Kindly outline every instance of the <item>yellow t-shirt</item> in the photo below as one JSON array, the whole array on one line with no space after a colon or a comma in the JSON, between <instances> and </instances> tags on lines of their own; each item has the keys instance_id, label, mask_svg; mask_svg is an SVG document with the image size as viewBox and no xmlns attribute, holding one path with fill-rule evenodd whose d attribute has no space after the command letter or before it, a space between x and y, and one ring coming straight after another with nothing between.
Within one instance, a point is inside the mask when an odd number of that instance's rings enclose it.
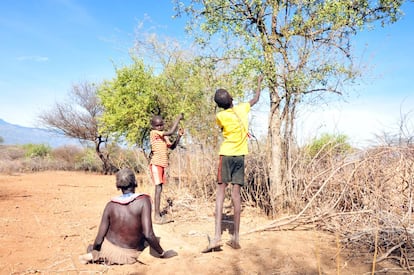
<instances>
[{"instance_id":1,"label":"yellow t-shirt","mask_svg":"<svg viewBox=\"0 0 414 275\"><path fill-rule=\"evenodd\" d=\"M248 114L250 110L250 103L243 103L225 110L221 111L216 114L216 122L220 128L221 126L224 140L220 147L219 154L227 156L237 156L244 155L248 154Z\"/></svg>"},{"instance_id":2,"label":"yellow t-shirt","mask_svg":"<svg viewBox=\"0 0 414 275\"><path fill-rule=\"evenodd\" d=\"M150 137L151 149L153 154L150 163L158 166L167 167L168 165L168 149L171 145L171 143L168 137L164 135L164 131L152 130L150 132Z\"/></svg>"}]
</instances>

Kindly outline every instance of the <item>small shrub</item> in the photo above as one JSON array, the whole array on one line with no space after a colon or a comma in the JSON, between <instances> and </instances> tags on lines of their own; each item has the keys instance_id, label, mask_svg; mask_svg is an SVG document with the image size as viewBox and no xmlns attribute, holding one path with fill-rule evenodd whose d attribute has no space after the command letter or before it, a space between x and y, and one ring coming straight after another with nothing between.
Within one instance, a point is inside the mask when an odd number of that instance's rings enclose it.
<instances>
[{"instance_id":1,"label":"small shrub","mask_svg":"<svg viewBox=\"0 0 414 275\"><path fill-rule=\"evenodd\" d=\"M66 145L54 149L51 153L51 156L53 160L53 164L50 168L50 169L57 170L76 170L76 164L77 160L82 153L83 149L77 146L71 145Z\"/></svg>"},{"instance_id":2,"label":"small shrub","mask_svg":"<svg viewBox=\"0 0 414 275\"><path fill-rule=\"evenodd\" d=\"M24 167L22 161L18 160L0 160L0 173L11 174L16 173L14 172L19 172L23 171Z\"/></svg>"},{"instance_id":3,"label":"small shrub","mask_svg":"<svg viewBox=\"0 0 414 275\"><path fill-rule=\"evenodd\" d=\"M49 158L39 157L38 156L34 157L26 158L23 162L23 171L21 172L38 172L40 171L55 170L51 167L53 167L53 161Z\"/></svg>"},{"instance_id":4,"label":"small shrub","mask_svg":"<svg viewBox=\"0 0 414 275\"><path fill-rule=\"evenodd\" d=\"M129 168L133 169L136 173L141 173L147 169L148 164L148 160L141 154L140 153L133 150L123 149L118 149L117 151L112 153L111 156L111 160L114 165L118 168Z\"/></svg>"},{"instance_id":5,"label":"small shrub","mask_svg":"<svg viewBox=\"0 0 414 275\"><path fill-rule=\"evenodd\" d=\"M100 171L102 171L102 163L101 161L96 154L95 150L91 148L86 148L82 153L78 155L76 159L75 168L76 170L91 171L95 172Z\"/></svg>"},{"instance_id":6,"label":"small shrub","mask_svg":"<svg viewBox=\"0 0 414 275\"><path fill-rule=\"evenodd\" d=\"M23 145L23 147L25 150L25 156L31 158L37 158L35 157L44 158L48 156L49 156L52 150L50 146L49 145L41 144L27 144Z\"/></svg>"},{"instance_id":7,"label":"small shrub","mask_svg":"<svg viewBox=\"0 0 414 275\"><path fill-rule=\"evenodd\" d=\"M21 146L1 145L0 148L0 159L4 160L5 161L11 161L18 160L24 157L25 156L25 152L23 148Z\"/></svg>"},{"instance_id":8,"label":"small shrub","mask_svg":"<svg viewBox=\"0 0 414 275\"><path fill-rule=\"evenodd\" d=\"M66 145L54 149L51 153L51 156L57 161L63 161L67 163L72 164L74 167L77 158L82 154L83 149L77 146L71 145Z\"/></svg>"},{"instance_id":9,"label":"small shrub","mask_svg":"<svg viewBox=\"0 0 414 275\"><path fill-rule=\"evenodd\" d=\"M318 138L315 138L306 148L308 155L312 158L320 156L324 156L328 155L332 156L337 155L341 155L347 153L351 151L351 146L348 141L348 137L342 134L334 135L329 134L325 133Z\"/></svg>"}]
</instances>

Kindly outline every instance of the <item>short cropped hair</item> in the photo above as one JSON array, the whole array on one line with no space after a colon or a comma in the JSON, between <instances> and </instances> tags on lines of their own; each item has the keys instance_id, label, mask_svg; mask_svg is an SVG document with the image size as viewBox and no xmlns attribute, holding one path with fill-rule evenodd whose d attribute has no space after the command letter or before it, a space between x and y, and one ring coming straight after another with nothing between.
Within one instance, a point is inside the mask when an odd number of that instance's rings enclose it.
<instances>
[{"instance_id":1,"label":"short cropped hair","mask_svg":"<svg viewBox=\"0 0 414 275\"><path fill-rule=\"evenodd\" d=\"M128 168L124 168L116 173L116 187L121 189L125 189L129 187L137 187L135 175L133 171L132 170Z\"/></svg>"},{"instance_id":2,"label":"short cropped hair","mask_svg":"<svg viewBox=\"0 0 414 275\"><path fill-rule=\"evenodd\" d=\"M227 90L223 89L217 89L215 93L214 100L219 107L222 108L226 109L230 108L232 103L232 99Z\"/></svg>"},{"instance_id":3,"label":"short cropped hair","mask_svg":"<svg viewBox=\"0 0 414 275\"><path fill-rule=\"evenodd\" d=\"M154 115L151 120L150 122L152 127L156 126L154 125L156 124L163 120L162 116L158 115Z\"/></svg>"}]
</instances>

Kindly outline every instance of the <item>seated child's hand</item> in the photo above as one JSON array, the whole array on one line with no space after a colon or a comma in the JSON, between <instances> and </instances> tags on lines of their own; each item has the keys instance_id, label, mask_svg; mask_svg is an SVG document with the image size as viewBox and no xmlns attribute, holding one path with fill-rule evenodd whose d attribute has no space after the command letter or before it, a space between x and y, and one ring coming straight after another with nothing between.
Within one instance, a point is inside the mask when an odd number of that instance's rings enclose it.
<instances>
[{"instance_id":1,"label":"seated child's hand","mask_svg":"<svg viewBox=\"0 0 414 275\"><path fill-rule=\"evenodd\" d=\"M166 251L165 251L161 257L162 258L170 258L178 255L178 253L176 251L172 250L168 250Z\"/></svg>"}]
</instances>

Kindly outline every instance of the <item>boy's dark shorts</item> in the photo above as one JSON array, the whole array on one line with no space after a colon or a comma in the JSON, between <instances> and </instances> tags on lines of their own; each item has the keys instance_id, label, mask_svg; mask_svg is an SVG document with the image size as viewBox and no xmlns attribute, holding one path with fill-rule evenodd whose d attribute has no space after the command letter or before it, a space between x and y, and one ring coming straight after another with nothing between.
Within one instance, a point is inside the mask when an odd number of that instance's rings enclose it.
<instances>
[{"instance_id":1,"label":"boy's dark shorts","mask_svg":"<svg viewBox=\"0 0 414 275\"><path fill-rule=\"evenodd\" d=\"M228 183L237 184L243 187L244 183L244 155L240 156L224 156L220 155L218 169L217 179L218 183Z\"/></svg>"}]
</instances>

